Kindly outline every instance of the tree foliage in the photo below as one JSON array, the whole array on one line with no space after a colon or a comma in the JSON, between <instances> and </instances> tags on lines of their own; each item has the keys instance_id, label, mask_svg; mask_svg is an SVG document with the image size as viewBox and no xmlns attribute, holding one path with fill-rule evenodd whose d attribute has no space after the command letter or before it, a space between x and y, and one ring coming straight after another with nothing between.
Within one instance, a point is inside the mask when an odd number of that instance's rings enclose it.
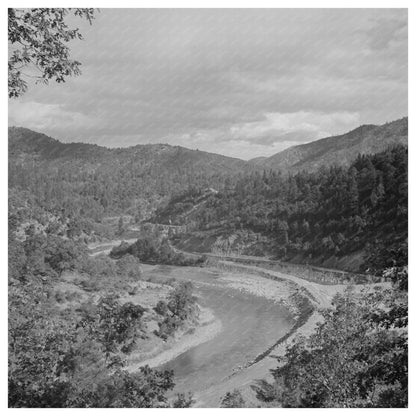
<instances>
[{"instance_id":1,"label":"tree foliage","mask_svg":"<svg viewBox=\"0 0 416 416\"><path fill-rule=\"evenodd\" d=\"M242 408L246 407L246 404L244 400L240 391L236 389L235 389L231 392L227 392L225 396L222 398L221 403L221 407L224 408Z\"/></svg>"},{"instance_id":2,"label":"tree foliage","mask_svg":"<svg viewBox=\"0 0 416 416\"><path fill-rule=\"evenodd\" d=\"M141 321L145 309L139 305L135 305L130 302L122 304L118 302L117 297L113 295L101 298L97 305L93 305L83 311L83 317L80 322L79 325L88 331L89 334L101 344L107 360L116 355L116 365L119 352L127 353L131 352L136 343L138 337L143 336Z\"/></svg>"},{"instance_id":3,"label":"tree foliage","mask_svg":"<svg viewBox=\"0 0 416 416\"><path fill-rule=\"evenodd\" d=\"M140 277L140 263L136 257L128 256L115 262L107 258L87 257L82 243L51 231L47 233L44 228L32 224L22 233L22 222L27 222L27 213L18 200L13 202L20 209L11 212L9 220L9 407L189 407L192 403L192 397L180 394L177 398L168 399L168 393L174 386L173 372L159 371L148 368L141 368L134 374L126 372L125 359L146 335L143 321L144 307L130 302L122 302L118 296L110 293L105 295L94 293L93 297L62 308L61 302L73 293L62 294L57 288L68 285L62 272L79 270L82 278L77 287L99 281L102 285L111 275L111 293L118 291L115 281L118 275L125 286Z\"/></svg>"},{"instance_id":4,"label":"tree foliage","mask_svg":"<svg viewBox=\"0 0 416 416\"><path fill-rule=\"evenodd\" d=\"M154 309L156 313L162 317L162 320L158 323L159 328L155 333L164 340L173 335L179 329L183 327L186 322L197 319L199 314L199 309L196 303L196 298L193 294L193 286L191 282L182 282L170 292L167 301L159 301Z\"/></svg>"},{"instance_id":5,"label":"tree foliage","mask_svg":"<svg viewBox=\"0 0 416 416\"><path fill-rule=\"evenodd\" d=\"M191 258L186 258L184 254L176 252L172 247L168 239L162 235L156 234L152 234L150 235L145 235L137 239L135 243L129 244L123 241L120 245L113 248L110 253L110 257L117 259L121 259L126 256L132 256L140 259L141 262L148 263L152 263L172 265L188 266L201 265L205 260L201 257L195 259Z\"/></svg>"},{"instance_id":6,"label":"tree foliage","mask_svg":"<svg viewBox=\"0 0 416 416\"><path fill-rule=\"evenodd\" d=\"M8 72L8 91L9 97L20 97L27 89L27 77L35 78L39 82L47 83L52 79L59 83L64 82L67 77L80 74L80 62L70 58L70 50L67 43L74 39L83 39L79 29L70 29L65 18L70 14L87 19L91 24L94 17L94 10L78 8L74 9L54 8L44 8L22 9L8 8L8 33L9 49Z\"/></svg>"},{"instance_id":7,"label":"tree foliage","mask_svg":"<svg viewBox=\"0 0 416 416\"><path fill-rule=\"evenodd\" d=\"M113 297L102 298L97 305L87 305L82 320L70 315L60 316L52 306L44 283L30 281L24 284L12 284L9 291L9 407L186 407L190 407L193 398L181 394L175 399L169 400L167 394L174 386L173 372L152 370L148 367L141 368L135 373L128 373L123 368L122 354L130 351L137 337L141 336L141 319L144 309L140 306L129 303L121 304Z\"/></svg>"}]
</instances>

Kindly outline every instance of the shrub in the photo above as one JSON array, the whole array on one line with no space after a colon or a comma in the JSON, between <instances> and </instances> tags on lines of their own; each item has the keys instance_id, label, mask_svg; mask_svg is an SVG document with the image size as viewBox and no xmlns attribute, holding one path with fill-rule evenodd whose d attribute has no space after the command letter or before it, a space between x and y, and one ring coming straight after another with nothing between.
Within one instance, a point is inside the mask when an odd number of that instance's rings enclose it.
<instances>
[{"instance_id":1,"label":"shrub","mask_svg":"<svg viewBox=\"0 0 416 416\"><path fill-rule=\"evenodd\" d=\"M118 274L134 278L139 280L142 275L142 271L140 261L137 257L127 254L116 261L117 271Z\"/></svg>"},{"instance_id":2,"label":"shrub","mask_svg":"<svg viewBox=\"0 0 416 416\"><path fill-rule=\"evenodd\" d=\"M91 276L105 277L117 275L118 271L117 267L111 259L104 255L100 255L98 256L90 257L86 257L82 259L78 266L78 270Z\"/></svg>"},{"instance_id":3,"label":"shrub","mask_svg":"<svg viewBox=\"0 0 416 416\"><path fill-rule=\"evenodd\" d=\"M165 340L179 329L183 327L184 323L188 320L196 318L199 312L199 309L196 303L196 299L192 292L193 288L192 283L188 282L182 282L168 294L167 302L159 301L154 309L155 312L164 318L159 324L159 329L154 333L158 336Z\"/></svg>"},{"instance_id":4,"label":"shrub","mask_svg":"<svg viewBox=\"0 0 416 416\"><path fill-rule=\"evenodd\" d=\"M225 396L222 398L221 403L221 407L224 408L242 408L246 407L246 404L239 390L236 389L232 391L234 392L227 392Z\"/></svg>"}]
</instances>

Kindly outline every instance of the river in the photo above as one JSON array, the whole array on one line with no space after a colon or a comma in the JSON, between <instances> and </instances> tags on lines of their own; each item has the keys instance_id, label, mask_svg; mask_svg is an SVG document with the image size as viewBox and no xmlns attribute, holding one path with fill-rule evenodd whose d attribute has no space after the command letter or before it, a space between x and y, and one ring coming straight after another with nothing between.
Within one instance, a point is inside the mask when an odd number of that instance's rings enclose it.
<instances>
[{"instance_id":1,"label":"river","mask_svg":"<svg viewBox=\"0 0 416 416\"><path fill-rule=\"evenodd\" d=\"M144 278L174 278L179 281L184 280L193 282L198 304L212 311L216 319L220 321L222 330L211 339L187 350L157 369L173 369L176 383L173 393L182 392L191 392L196 399L198 407L219 407L220 399L226 392L239 387L238 382L234 386L230 379L235 370L249 362L266 350L290 330L295 322L287 309L264 297L247 293L227 284L226 280L221 278L222 272L200 267L183 267L159 265L155 266L143 264ZM108 253L112 246L119 244L119 240L91 247L94 251L93 255ZM209 397L204 397L204 392L215 390Z\"/></svg>"},{"instance_id":2,"label":"river","mask_svg":"<svg viewBox=\"0 0 416 416\"><path fill-rule=\"evenodd\" d=\"M278 339L289 331L294 322L290 314L286 309L263 297L252 295L231 287L221 278L221 274L209 269L189 267L157 266L144 266L145 275L150 276L172 277L178 280L187 280L193 282L198 302L201 306L208 308L214 313L215 317L221 321L222 331L210 340L192 348L160 367L162 369L173 369L175 374L175 392L186 392L190 391L198 398L203 397L203 392L216 385L221 393L221 385L232 375L234 370L252 360L269 347ZM219 397L215 397L212 401L199 400L198 406L218 406Z\"/></svg>"}]
</instances>

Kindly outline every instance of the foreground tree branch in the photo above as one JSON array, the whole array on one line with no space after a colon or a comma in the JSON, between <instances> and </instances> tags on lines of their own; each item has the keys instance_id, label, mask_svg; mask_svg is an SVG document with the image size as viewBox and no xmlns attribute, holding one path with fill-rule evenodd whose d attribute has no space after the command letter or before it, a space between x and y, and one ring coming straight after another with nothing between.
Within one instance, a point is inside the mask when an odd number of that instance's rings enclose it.
<instances>
[{"instance_id":1,"label":"foreground tree branch","mask_svg":"<svg viewBox=\"0 0 416 416\"><path fill-rule=\"evenodd\" d=\"M36 78L37 82L42 82L46 84L52 79L59 83L64 82L68 76L76 76L81 74L80 67L81 63L70 58L70 50L67 43L74 39L84 39L78 28L73 29L68 27L65 18L70 14L86 19L91 25L95 10L91 8L77 8L73 9L51 8L17 9L11 8L8 11L8 37L9 47L8 70L8 92L9 98L15 98L24 94L28 87L26 77ZM40 70L40 75L30 75L20 70L24 68Z\"/></svg>"}]
</instances>

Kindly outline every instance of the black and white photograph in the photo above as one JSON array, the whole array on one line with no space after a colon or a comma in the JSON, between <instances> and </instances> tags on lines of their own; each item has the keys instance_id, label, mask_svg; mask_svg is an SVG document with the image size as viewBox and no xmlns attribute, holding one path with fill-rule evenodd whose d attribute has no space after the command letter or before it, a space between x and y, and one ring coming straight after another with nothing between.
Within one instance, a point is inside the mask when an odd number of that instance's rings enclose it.
<instances>
[{"instance_id":1,"label":"black and white photograph","mask_svg":"<svg viewBox=\"0 0 416 416\"><path fill-rule=\"evenodd\" d=\"M185 7L147 7L21 8L9 4L3 11L8 23L8 90L4 145L4 201L8 201L7 242L4 246L4 272L8 274L6 323L8 384L3 391L7 408L250 408L409 408L408 373L408 22L409 8L343 8L227 7L223 8Z\"/></svg>"}]
</instances>

